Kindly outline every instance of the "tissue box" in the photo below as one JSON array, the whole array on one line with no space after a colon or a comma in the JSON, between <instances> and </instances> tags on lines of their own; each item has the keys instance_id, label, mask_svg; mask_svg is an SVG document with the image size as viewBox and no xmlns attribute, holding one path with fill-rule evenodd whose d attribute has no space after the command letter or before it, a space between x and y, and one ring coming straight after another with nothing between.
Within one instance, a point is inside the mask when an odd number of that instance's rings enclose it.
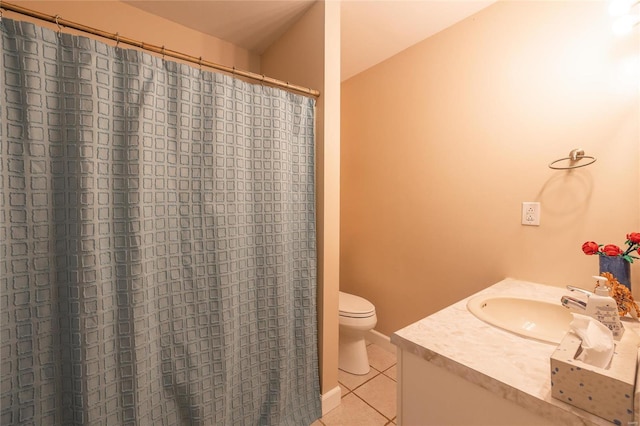
<instances>
[{"instance_id":1,"label":"tissue box","mask_svg":"<svg viewBox=\"0 0 640 426\"><path fill-rule=\"evenodd\" d=\"M568 332L552 355L550 360L551 374L552 396L558 399L619 425L624 425L634 421L634 391L638 358L638 347L640 339L635 332L627 330L623 335L620 341L615 342L615 351L611 362L608 368L599 368L574 359L581 345L581 339L574 333Z\"/></svg>"}]
</instances>

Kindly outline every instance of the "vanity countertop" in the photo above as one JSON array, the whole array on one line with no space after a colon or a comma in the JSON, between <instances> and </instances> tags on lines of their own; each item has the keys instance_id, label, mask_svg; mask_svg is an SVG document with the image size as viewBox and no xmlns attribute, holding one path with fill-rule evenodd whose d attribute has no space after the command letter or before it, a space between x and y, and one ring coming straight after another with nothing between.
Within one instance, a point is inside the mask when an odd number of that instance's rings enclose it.
<instances>
[{"instance_id":1,"label":"vanity countertop","mask_svg":"<svg viewBox=\"0 0 640 426\"><path fill-rule=\"evenodd\" d=\"M566 424L595 425L612 425L606 420L551 397L550 370L550 357L557 345L524 338L485 323L466 309L467 298L408 326L394 333L390 339L398 348L414 354L471 382L544 417ZM569 291L564 288L507 278L469 297L481 294L496 294L523 297L559 303L560 297ZM639 322L629 319L623 322L627 332L640 330ZM636 393L635 406L637 420L638 416L638 394Z\"/></svg>"}]
</instances>

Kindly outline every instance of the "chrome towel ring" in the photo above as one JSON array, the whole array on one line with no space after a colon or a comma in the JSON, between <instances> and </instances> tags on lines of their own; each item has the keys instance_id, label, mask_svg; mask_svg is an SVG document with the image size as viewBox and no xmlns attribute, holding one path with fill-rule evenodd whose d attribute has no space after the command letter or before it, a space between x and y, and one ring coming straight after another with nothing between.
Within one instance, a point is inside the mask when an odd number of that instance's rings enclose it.
<instances>
[{"instance_id":1,"label":"chrome towel ring","mask_svg":"<svg viewBox=\"0 0 640 426\"><path fill-rule=\"evenodd\" d=\"M596 157L585 155L584 150L580 149L574 149L570 151L570 152L568 157L562 158L554 161L549 164L548 167L555 170L565 170L588 166L596 161ZM569 160L569 164L565 166L560 166L556 165L557 163ZM587 161L579 164L575 164L586 158Z\"/></svg>"}]
</instances>

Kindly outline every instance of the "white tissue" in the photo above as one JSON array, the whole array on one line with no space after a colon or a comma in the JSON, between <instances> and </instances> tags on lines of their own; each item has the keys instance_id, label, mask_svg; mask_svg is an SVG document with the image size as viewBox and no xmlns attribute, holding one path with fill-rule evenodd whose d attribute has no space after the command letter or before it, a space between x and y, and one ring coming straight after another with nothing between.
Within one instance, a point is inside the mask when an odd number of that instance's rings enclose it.
<instances>
[{"instance_id":1,"label":"white tissue","mask_svg":"<svg viewBox=\"0 0 640 426\"><path fill-rule=\"evenodd\" d=\"M573 313L574 319L570 324L571 329L582 339L581 353L575 358L585 363L601 368L607 368L614 354L614 344L613 335L610 329L600 322L588 316Z\"/></svg>"}]
</instances>

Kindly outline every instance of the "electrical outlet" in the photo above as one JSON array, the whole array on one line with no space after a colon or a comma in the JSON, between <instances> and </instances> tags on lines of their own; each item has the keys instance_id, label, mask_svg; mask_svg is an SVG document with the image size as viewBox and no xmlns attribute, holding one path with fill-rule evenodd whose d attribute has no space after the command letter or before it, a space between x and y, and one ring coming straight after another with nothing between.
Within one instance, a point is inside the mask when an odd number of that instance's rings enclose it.
<instances>
[{"instance_id":1,"label":"electrical outlet","mask_svg":"<svg viewBox=\"0 0 640 426\"><path fill-rule=\"evenodd\" d=\"M521 223L524 225L540 226L540 202L522 202L522 214Z\"/></svg>"}]
</instances>

